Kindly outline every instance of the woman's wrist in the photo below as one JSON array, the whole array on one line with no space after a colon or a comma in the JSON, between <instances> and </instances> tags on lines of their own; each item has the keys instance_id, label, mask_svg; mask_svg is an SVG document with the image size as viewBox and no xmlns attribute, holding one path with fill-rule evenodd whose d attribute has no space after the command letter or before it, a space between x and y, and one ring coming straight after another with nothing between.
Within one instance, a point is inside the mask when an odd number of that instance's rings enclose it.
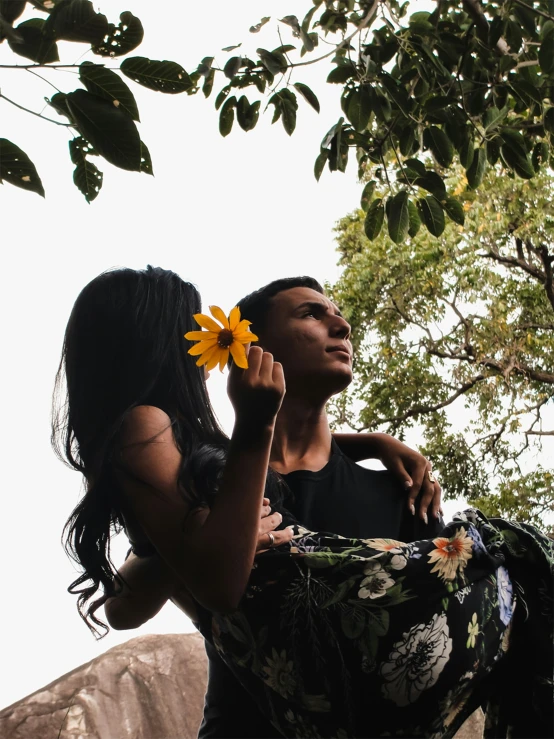
<instances>
[{"instance_id":1,"label":"woman's wrist","mask_svg":"<svg viewBox=\"0 0 554 739\"><path fill-rule=\"evenodd\" d=\"M253 448L264 447L272 442L275 425L275 420L266 423L252 422L245 419L236 419L231 439L231 445L236 445L242 448Z\"/></svg>"}]
</instances>

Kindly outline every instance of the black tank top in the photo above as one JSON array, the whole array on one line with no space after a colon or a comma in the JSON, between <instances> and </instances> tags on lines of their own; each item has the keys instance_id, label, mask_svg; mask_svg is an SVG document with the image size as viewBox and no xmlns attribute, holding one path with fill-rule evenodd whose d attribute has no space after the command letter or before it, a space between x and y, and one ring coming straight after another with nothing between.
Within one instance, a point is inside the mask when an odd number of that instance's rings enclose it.
<instances>
[{"instance_id":1,"label":"black tank top","mask_svg":"<svg viewBox=\"0 0 554 739\"><path fill-rule=\"evenodd\" d=\"M365 469L345 456L333 440L331 459L324 468L317 472L298 470L282 476L290 491L283 503L304 527L316 531L328 531L348 537L369 538L379 537L410 541L433 537L440 529L443 522L431 521L426 526L417 516L413 517L407 506L407 493L390 472ZM228 669L212 646L206 642L206 650L209 660L207 693L205 698L204 719L199 732L199 739L267 739L281 736L260 712L252 699Z\"/></svg>"}]
</instances>

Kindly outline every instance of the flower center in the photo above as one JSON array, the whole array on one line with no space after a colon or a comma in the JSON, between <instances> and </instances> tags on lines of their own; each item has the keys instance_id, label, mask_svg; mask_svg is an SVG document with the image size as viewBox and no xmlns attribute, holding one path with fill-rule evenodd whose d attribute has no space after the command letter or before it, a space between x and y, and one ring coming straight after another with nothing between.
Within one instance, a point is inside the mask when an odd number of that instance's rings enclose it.
<instances>
[{"instance_id":1,"label":"flower center","mask_svg":"<svg viewBox=\"0 0 554 739\"><path fill-rule=\"evenodd\" d=\"M218 345L222 348L226 348L230 347L234 339L232 331L228 329L222 329L219 333L217 341Z\"/></svg>"}]
</instances>

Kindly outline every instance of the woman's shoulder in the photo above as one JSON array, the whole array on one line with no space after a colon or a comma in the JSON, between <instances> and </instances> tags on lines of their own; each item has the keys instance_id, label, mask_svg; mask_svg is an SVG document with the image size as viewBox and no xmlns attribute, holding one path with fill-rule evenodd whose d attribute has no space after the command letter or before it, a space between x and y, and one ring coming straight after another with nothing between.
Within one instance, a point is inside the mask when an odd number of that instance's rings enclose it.
<instances>
[{"instance_id":1,"label":"woman's shoulder","mask_svg":"<svg viewBox=\"0 0 554 739\"><path fill-rule=\"evenodd\" d=\"M122 423L120 431L120 440L121 448L130 444L144 443L162 438L168 434L172 437L172 424L171 419L167 412L157 406L151 405L140 405L132 408L125 416Z\"/></svg>"}]
</instances>

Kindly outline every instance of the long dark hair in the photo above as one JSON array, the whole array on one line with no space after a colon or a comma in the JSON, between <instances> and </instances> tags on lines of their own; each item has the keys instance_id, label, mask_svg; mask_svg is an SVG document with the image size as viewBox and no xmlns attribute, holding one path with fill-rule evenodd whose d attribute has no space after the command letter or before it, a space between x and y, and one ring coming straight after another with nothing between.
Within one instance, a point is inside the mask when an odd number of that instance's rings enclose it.
<instances>
[{"instance_id":1,"label":"long dark hair","mask_svg":"<svg viewBox=\"0 0 554 739\"><path fill-rule=\"evenodd\" d=\"M84 475L86 482L85 494L65 524L63 538L65 551L84 570L69 587L69 592L78 595L78 611L95 636L103 635L97 628L108 629L94 614L103 598L92 599L101 586L108 593L113 592L114 569L110 559L110 539L123 525L120 497L111 462L115 439L127 413L139 404L157 405L169 415L176 443L183 456L181 479L195 480L198 497L206 499L213 485L214 474L207 475L202 468L221 469L228 442L213 413L206 389L203 371L187 353L189 345L183 337L187 331L197 329L192 316L201 310L200 296L195 287L172 272L150 266L145 270L117 269L103 273L88 284L77 298L67 326L54 390L52 436L53 447L60 459Z\"/></svg>"}]
</instances>

